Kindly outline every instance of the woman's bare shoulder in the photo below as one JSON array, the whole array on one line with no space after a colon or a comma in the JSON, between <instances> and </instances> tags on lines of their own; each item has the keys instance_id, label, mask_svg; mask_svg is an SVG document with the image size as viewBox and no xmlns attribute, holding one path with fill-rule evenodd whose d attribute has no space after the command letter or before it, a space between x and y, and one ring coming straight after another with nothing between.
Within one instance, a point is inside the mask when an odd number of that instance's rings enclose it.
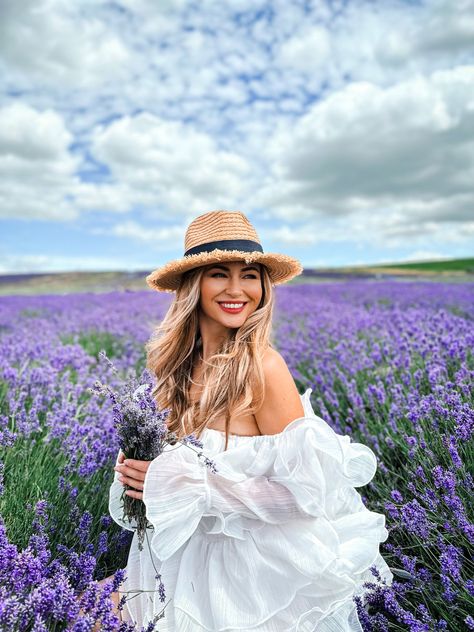
<instances>
[{"instance_id":1,"label":"woman's bare shoulder","mask_svg":"<svg viewBox=\"0 0 474 632\"><path fill-rule=\"evenodd\" d=\"M261 434L275 434L280 432L294 419L304 416L304 409L294 380L284 358L276 349L269 347L265 352L262 359L265 383L265 397L262 405L254 415Z\"/></svg>"}]
</instances>

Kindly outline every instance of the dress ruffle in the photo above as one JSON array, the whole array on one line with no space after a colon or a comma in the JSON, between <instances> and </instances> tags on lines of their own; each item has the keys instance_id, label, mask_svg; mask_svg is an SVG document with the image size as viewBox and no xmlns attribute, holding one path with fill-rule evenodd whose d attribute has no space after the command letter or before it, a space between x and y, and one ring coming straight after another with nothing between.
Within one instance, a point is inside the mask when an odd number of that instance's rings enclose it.
<instances>
[{"instance_id":1,"label":"dress ruffle","mask_svg":"<svg viewBox=\"0 0 474 632\"><path fill-rule=\"evenodd\" d=\"M368 569L374 564L389 585L394 577L379 552L379 544L388 538L384 515L368 510L355 488L365 485L373 478L377 468L376 457L370 448L338 434L311 409L309 388L302 397L304 416L293 421L279 434L248 437L230 435L228 450L224 452L225 433L207 428L202 435L203 451L216 465L217 473L212 472L198 460L194 451L185 446L167 446L165 452L151 462L145 480L143 495L147 517L153 526L151 549L171 600L159 630L185 632L251 630L255 632L362 631L352 597L363 592L363 581L376 581ZM163 605L155 599L148 616L161 610ZM111 495L110 509L117 509Z\"/></svg>"}]
</instances>

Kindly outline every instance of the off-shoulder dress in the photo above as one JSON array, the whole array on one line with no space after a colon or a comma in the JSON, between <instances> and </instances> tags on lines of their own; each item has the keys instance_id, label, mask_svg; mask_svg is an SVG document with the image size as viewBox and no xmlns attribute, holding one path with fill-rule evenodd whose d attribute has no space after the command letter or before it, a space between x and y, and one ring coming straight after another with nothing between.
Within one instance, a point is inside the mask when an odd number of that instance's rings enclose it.
<instances>
[{"instance_id":1,"label":"off-shoulder dress","mask_svg":"<svg viewBox=\"0 0 474 632\"><path fill-rule=\"evenodd\" d=\"M145 627L164 607L160 597L158 572L166 592L165 615L154 628L160 632L362 632L353 597L364 593L364 581L377 582L368 567L374 565L389 586L394 576L379 551L379 544L388 538L384 514L370 511L355 488L364 486L374 477L377 467L375 454L369 447L338 434L313 411L310 401L311 388L302 397L305 416L294 420L279 434L246 436L231 435L225 452L225 433L208 428L201 435L204 453L215 462L217 472L211 472L188 446L169 446L151 462L145 478L143 494L147 517L154 529L148 530L150 547L138 548L136 532L132 540L126 568L127 577L120 590L131 591L122 613L122 619ZM109 495L109 511L114 520L125 529L134 530L134 524L122 519L122 487L116 471Z\"/></svg>"}]
</instances>

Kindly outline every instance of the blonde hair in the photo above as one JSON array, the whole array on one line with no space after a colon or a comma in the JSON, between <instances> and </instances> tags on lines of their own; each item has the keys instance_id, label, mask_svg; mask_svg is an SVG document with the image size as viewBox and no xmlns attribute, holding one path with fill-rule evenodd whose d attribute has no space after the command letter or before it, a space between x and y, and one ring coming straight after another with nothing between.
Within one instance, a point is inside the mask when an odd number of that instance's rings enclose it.
<instances>
[{"instance_id":1,"label":"blonde hair","mask_svg":"<svg viewBox=\"0 0 474 632\"><path fill-rule=\"evenodd\" d=\"M183 274L174 299L161 323L156 327L145 347L147 354L147 367L157 378L152 394L159 408L169 408L168 428L180 438L194 432L197 438L211 422L225 418L225 451L228 444L230 418L245 413L255 413L263 402L264 395L263 354L268 347L273 347L272 332L272 321L274 302L273 287L267 269L263 264L259 264L261 270L262 298L257 308L239 328L229 329L229 337L221 342L215 354L204 364L202 376L203 389L200 399L193 404L189 397L192 368L202 343L199 330L199 318L200 284L202 276L208 266L200 266Z\"/></svg>"}]
</instances>

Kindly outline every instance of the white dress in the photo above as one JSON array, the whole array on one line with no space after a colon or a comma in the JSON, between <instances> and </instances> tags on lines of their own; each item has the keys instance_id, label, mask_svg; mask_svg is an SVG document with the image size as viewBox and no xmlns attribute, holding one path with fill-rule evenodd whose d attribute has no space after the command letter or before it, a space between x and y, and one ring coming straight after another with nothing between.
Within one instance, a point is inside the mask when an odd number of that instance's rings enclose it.
<instances>
[{"instance_id":1,"label":"white dress","mask_svg":"<svg viewBox=\"0 0 474 632\"><path fill-rule=\"evenodd\" d=\"M167 605L155 628L160 632L232 632L237 631L268 632L362 632L352 596L364 594L363 581L377 582L368 567L375 565L388 585L392 583L393 575L379 551L379 544L388 538L384 515L367 509L355 488L367 485L377 470L376 456L369 447L338 434L311 409L309 388L302 397L305 416L294 420L279 434L248 437L230 435L228 449L224 453L225 433L206 428L201 436L203 453L214 461L218 472L212 472L199 460L195 452L186 445L166 446L165 451L151 462L145 478L143 494L147 517L154 527L148 530L151 551L145 539L143 551L139 551L136 532L132 540L126 569L127 577L119 591L145 590L150 592L131 593L122 612L123 620L137 623L137 630L146 625ZM116 471L110 490L109 512L121 527L133 530L134 524L122 520L121 485ZM166 593L165 604L160 599L156 572L160 574Z\"/></svg>"}]
</instances>

